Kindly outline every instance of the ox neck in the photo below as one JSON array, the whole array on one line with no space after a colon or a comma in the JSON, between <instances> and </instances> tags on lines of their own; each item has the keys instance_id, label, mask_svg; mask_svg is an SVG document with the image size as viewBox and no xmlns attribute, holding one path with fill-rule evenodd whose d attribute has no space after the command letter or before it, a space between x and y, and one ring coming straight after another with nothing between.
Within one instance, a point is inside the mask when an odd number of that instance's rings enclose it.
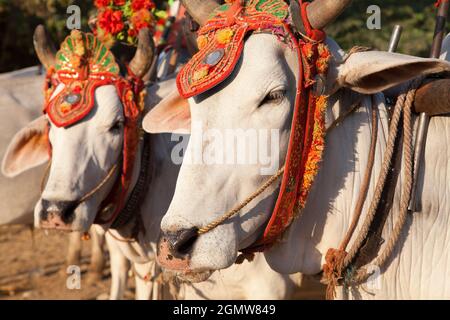
<instances>
[{"instance_id":1,"label":"ox neck","mask_svg":"<svg viewBox=\"0 0 450 320\"><path fill-rule=\"evenodd\" d=\"M347 117L357 110L361 106L363 99L367 96L344 88L332 96L328 102L328 106L326 110L325 125L327 135L331 131L345 121ZM241 246L244 256L254 253L255 243L256 245L263 235L267 224L267 222L257 229L255 233L242 240ZM279 198L280 188L279 186L273 191L277 198ZM344 104L340 102L345 99L348 103ZM266 251L271 246L269 246L260 251ZM274 212L274 206L270 211ZM287 227L286 233L287 231L290 227ZM283 237L281 233L279 237Z\"/></svg>"},{"instance_id":2,"label":"ox neck","mask_svg":"<svg viewBox=\"0 0 450 320\"><path fill-rule=\"evenodd\" d=\"M147 134L140 140L137 152L137 156L133 167L133 171L131 187L127 192L125 199L125 206L119 213L110 226L111 229L118 229L127 228L133 220L138 224L140 213L140 208L146 194L150 178L150 171L148 166L150 163L150 140Z\"/></svg>"}]
</instances>

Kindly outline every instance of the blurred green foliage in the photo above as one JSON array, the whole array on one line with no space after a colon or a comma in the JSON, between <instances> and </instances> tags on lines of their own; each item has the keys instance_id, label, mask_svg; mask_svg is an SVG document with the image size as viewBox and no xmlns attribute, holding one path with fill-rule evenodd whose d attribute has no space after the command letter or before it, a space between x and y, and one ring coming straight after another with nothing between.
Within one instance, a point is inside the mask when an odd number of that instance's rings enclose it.
<instances>
[{"instance_id":1,"label":"blurred green foliage","mask_svg":"<svg viewBox=\"0 0 450 320\"><path fill-rule=\"evenodd\" d=\"M61 42L68 33L66 26L66 20L69 16L66 12L68 6L72 4L78 5L81 9L83 26L87 26L87 21L92 6L93 0L0 0L0 28L1 32L0 41L0 72L4 72L38 64L34 51L32 38L35 27L39 24L45 24L55 42Z\"/></svg>"},{"instance_id":2,"label":"blurred green foliage","mask_svg":"<svg viewBox=\"0 0 450 320\"><path fill-rule=\"evenodd\" d=\"M435 26L436 14L437 10L434 6L435 0L359 0L353 2L352 6L343 13L339 19L331 26L327 30L328 34L334 38L342 48L349 49L355 45L371 47L382 50L387 50L390 37L395 24L399 24L403 27L403 31L399 47L397 51L402 53L428 57L431 46ZM366 23L368 17L367 8L371 5L378 5L381 9L381 30L368 30Z\"/></svg>"},{"instance_id":3,"label":"blurred green foliage","mask_svg":"<svg viewBox=\"0 0 450 320\"><path fill-rule=\"evenodd\" d=\"M436 10L433 5L434 0L354 0L352 5L327 31L344 49L348 49L355 45L368 46L383 50L387 47L394 24L400 24L404 27L404 31L398 52L423 56L427 56L430 48L435 24L435 18ZM33 65L38 63L34 53L32 38L34 28L40 23L44 23L57 43L61 42L68 33L65 25L68 14L66 14L67 7L71 4L79 5L81 9L84 29L87 29L87 21L92 11L93 0L0 0L0 73ZM366 23L368 16L366 12L369 5L379 5L381 9L381 30L367 30Z\"/></svg>"}]
</instances>

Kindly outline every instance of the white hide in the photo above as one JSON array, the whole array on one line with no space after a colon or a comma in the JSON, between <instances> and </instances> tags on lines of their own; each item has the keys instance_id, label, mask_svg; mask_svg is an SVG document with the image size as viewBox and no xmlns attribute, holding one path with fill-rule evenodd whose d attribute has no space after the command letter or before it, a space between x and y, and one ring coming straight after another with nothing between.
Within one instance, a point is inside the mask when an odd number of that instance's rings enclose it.
<instances>
[{"instance_id":1,"label":"white hide","mask_svg":"<svg viewBox=\"0 0 450 320\"><path fill-rule=\"evenodd\" d=\"M23 127L39 115L43 105L42 84L44 80L43 76L38 76L38 67L32 67L25 69L0 75L0 154L2 158L13 136ZM39 188L45 165L26 172L12 179L6 177L0 173L0 225L9 224L32 224L33 220L32 212L35 204L39 197L40 192Z\"/></svg>"},{"instance_id":2,"label":"white hide","mask_svg":"<svg viewBox=\"0 0 450 320\"><path fill-rule=\"evenodd\" d=\"M300 274L288 275L284 275L271 270L262 253L258 253L252 262L245 261L239 265L233 265L226 269L215 272L209 279L201 283L183 284L180 291L180 297L187 300L246 300L250 299L263 300L279 300L292 299L295 293L299 291L302 284L302 277Z\"/></svg>"},{"instance_id":3,"label":"white hide","mask_svg":"<svg viewBox=\"0 0 450 320\"><path fill-rule=\"evenodd\" d=\"M321 269L327 249L337 247L349 226L365 167L370 139L370 106L377 105L379 112L379 132L374 171L368 197L372 194L385 146L388 125L383 95L379 94L365 97L347 89L337 90L343 86L365 93L374 93L399 84L417 75L450 70L448 63L393 54L370 52L356 53L342 64L342 51L330 40L334 58L328 78L327 92L331 95L327 119L327 126L362 97L362 107L327 135L324 160L305 209L281 242L266 254L270 265L278 272L317 274ZM450 198L447 177L450 169L447 142L450 134L446 116L432 119L426 148L424 172L420 176L419 187L423 202L422 211L411 215L392 262L382 277L381 288L370 295L357 288L355 298L450 298L450 282L446 278L446 267L450 261L448 251ZM280 163L284 163L289 133L289 123L295 87L296 56L272 36L263 34L249 36L237 71L226 82L210 92L190 100L192 121L203 121L203 126L221 130L227 128L280 128ZM216 219L254 192L267 178L260 175L257 166L209 166L182 164L172 204L162 222L162 232L170 232L203 226ZM257 198L237 216L197 239L190 254L189 271L196 272L226 268L235 261L237 250L249 245L257 238L273 207L277 193L273 186ZM268 103L257 107L267 94L280 88L286 91L285 99L276 105ZM398 207L398 196L396 196L393 215L386 224L386 232L390 232ZM193 130L191 141L198 138L199 133ZM193 150L189 146L187 156Z\"/></svg>"}]
</instances>

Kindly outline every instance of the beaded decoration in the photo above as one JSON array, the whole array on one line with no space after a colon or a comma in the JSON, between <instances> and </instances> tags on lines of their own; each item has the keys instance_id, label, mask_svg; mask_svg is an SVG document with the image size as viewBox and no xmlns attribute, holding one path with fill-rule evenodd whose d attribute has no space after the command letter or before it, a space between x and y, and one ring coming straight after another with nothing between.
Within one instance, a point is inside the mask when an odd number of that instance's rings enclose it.
<instances>
[{"instance_id":1,"label":"beaded decoration","mask_svg":"<svg viewBox=\"0 0 450 320\"><path fill-rule=\"evenodd\" d=\"M45 107L45 111L56 126L61 127L65 127L75 123L84 118L92 109L94 105L94 93L95 89L102 85L111 84L120 78L119 72L119 68L112 53L92 34L85 34L75 29L65 40L62 44L60 49L56 55L56 63L54 69L56 73L58 81L64 85L64 89L53 98L47 93L48 100Z\"/></svg>"},{"instance_id":2,"label":"beaded decoration","mask_svg":"<svg viewBox=\"0 0 450 320\"><path fill-rule=\"evenodd\" d=\"M199 51L180 72L177 78L177 84L182 97L187 98L200 94L212 88L228 78L234 69L243 49L245 36L250 32L265 32L269 31L279 35L286 34L284 21L288 14L288 6L283 1L263 0L248 0L243 8L238 1L224 4L215 11L214 15L198 32L198 43Z\"/></svg>"}]
</instances>

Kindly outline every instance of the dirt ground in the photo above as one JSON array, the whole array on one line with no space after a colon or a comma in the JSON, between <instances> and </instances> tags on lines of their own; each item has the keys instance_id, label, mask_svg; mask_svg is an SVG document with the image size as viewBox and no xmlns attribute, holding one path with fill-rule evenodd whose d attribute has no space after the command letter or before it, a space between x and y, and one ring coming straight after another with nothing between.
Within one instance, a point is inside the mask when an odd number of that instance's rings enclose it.
<instances>
[{"instance_id":1,"label":"dirt ground","mask_svg":"<svg viewBox=\"0 0 450 320\"><path fill-rule=\"evenodd\" d=\"M108 295L110 283L110 274L108 264L105 269L101 280L90 281L88 272L91 241L82 242L81 289L77 290L69 290L65 284L69 276L66 272L65 260L69 238L67 234L58 232L45 232L41 230L35 230L22 226L1 226L0 231L0 300L8 299L31 300L83 300L106 299ZM323 288L319 285L307 282L308 291L301 291L297 299L318 299L323 298ZM128 289L125 295L126 299L134 299L134 284L131 277L128 282Z\"/></svg>"},{"instance_id":2,"label":"dirt ground","mask_svg":"<svg viewBox=\"0 0 450 320\"><path fill-rule=\"evenodd\" d=\"M81 290L67 290L66 282L69 275L66 272L65 259L68 243L68 234L56 232L46 232L40 230L35 230L22 226L0 227L0 299L15 299L28 300L47 299L51 300L66 299L80 299L85 300L106 298L109 291L110 279L109 268L107 267L100 281L89 281L88 272L91 241L83 242L83 253L81 269ZM126 298L133 298L133 284L130 280L130 289L126 294Z\"/></svg>"}]
</instances>

